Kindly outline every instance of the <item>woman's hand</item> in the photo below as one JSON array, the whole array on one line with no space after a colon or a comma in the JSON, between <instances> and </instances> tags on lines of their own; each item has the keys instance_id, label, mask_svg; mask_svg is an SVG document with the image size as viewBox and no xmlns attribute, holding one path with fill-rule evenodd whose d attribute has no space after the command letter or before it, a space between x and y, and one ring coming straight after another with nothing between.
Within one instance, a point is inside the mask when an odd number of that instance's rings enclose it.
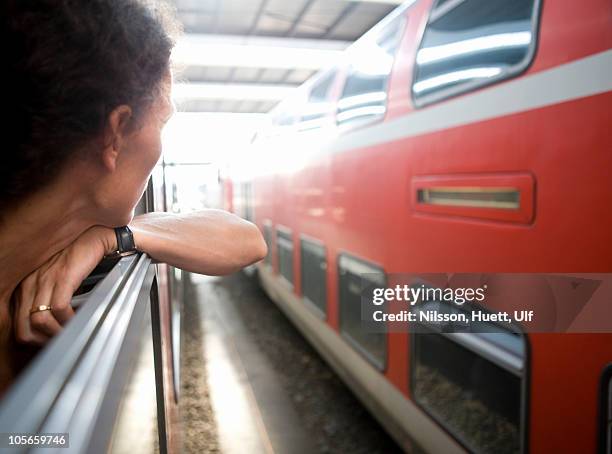
<instances>
[{"instance_id":1,"label":"woman's hand","mask_svg":"<svg viewBox=\"0 0 612 454\"><path fill-rule=\"evenodd\" d=\"M225 211L211 209L187 214L149 213L134 218L130 224L137 249L146 253L155 260L192 272L211 275L229 274L262 259L266 254L267 248L259 229L253 224ZM105 255L115 252L117 245L114 229L95 225L87 230L65 249L58 253L22 281L15 293L16 302L15 321L16 336L19 341L42 345L59 332L63 326L74 314L70 304L74 292ZM52 309L30 313L41 305Z\"/></svg>"},{"instance_id":2,"label":"woman's hand","mask_svg":"<svg viewBox=\"0 0 612 454\"><path fill-rule=\"evenodd\" d=\"M56 335L74 314L70 303L74 292L105 255L116 249L116 241L113 229L99 226L94 226L83 233L69 246L52 257L40 267L25 278L15 291L16 304L14 325L17 340L21 342L39 345L45 344L52 336ZM40 306L50 306L52 310L47 310L31 313L30 311Z\"/></svg>"}]
</instances>

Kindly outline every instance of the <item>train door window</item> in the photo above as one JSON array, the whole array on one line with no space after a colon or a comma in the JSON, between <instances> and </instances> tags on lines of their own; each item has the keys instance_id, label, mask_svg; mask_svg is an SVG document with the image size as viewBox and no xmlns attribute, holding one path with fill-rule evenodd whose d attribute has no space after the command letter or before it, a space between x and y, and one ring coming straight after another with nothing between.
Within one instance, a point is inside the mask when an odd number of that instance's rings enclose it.
<instances>
[{"instance_id":1,"label":"train door window","mask_svg":"<svg viewBox=\"0 0 612 454\"><path fill-rule=\"evenodd\" d=\"M510 2L503 0L449 0L437 2L430 15L416 58L414 78L412 88L413 98L417 107L513 76L525 70L530 63L535 52L536 43L539 0L514 0Z\"/></svg>"},{"instance_id":2,"label":"train door window","mask_svg":"<svg viewBox=\"0 0 612 454\"><path fill-rule=\"evenodd\" d=\"M487 453L515 453L524 451L525 415L527 410L526 399L526 343L523 335L512 332L493 324L483 322L477 333L444 333L438 328L421 325L414 329L411 338L411 387L415 401L471 451Z\"/></svg>"},{"instance_id":3,"label":"train door window","mask_svg":"<svg viewBox=\"0 0 612 454\"><path fill-rule=\"evenodd\" d=\"M386 111L387 90L388 80L390 75L404 22L402 14L395 18L380 30L376 39L369 39L357 44L349 53L350 62L344 87L337 105L336 121L339 126L368 123L382 118Z\"/></svg>"},{"instance_id":4,"label":"train door window","mask_svg":"<svg viewBox=\"0 0 612 454\"><path fill-rule=\"evenodd\" d=\"M265 221L263 225L263 234L267 247L267 253L264 259L264 263L269 266L273 265L272 264L272 227L269 221Z\"/></svg>"},{"instance_id":5,"label":"train door window","mask_svg":"<svg viewBox=\"0 0 612 454\"><path fill-rule=\"evenodd\" d=\"M386 333L368 331L362 322L361 299L362 289L372 285L382 287L386 286L386 277L383 269L379 266L351 256L347 254L341 254L338 259L339 293L339 305L340 331L342 336L346 339L376 367L383 371L386 367Z\"/></svg>"},{"instance_id":6,"label":"train door window","mask_svg":"<svg viewBox=\"0 0 612 454\"><path fill-rule=\"evenodd\" d=\"M337 70L331 70L314 83L307 98L307 102L303 108L304 113L301 117L299 128L300 131L315 129L321 127L324 119L329 111L331 102L329 97L330 93L330 89L334 81L337 74Z\"/></svg>"},{"instance_id":7,"label":"train door window","mask_svg":"<svg viewBox=\"0 0 612 454\"><path fill-rule=\"evenodd\" d=\"M304 300L308 303L324 318L327 316L327 270L326 251L324 245L318 241L303 237L300 242L301 246L301 267L300 265L302 292Z\"/></svg>"},{"instance_id":8,"label":"train door window","mask_svg":"<svg viewBox=\"0 0 612 454\"><path fill-rule=\"evenodd\" d=\"M277 245L278 267L281 275L292 287L294 283L293 266L293 244L291 231L283 227L277 227Z\"/></svg>"}]
</instances>

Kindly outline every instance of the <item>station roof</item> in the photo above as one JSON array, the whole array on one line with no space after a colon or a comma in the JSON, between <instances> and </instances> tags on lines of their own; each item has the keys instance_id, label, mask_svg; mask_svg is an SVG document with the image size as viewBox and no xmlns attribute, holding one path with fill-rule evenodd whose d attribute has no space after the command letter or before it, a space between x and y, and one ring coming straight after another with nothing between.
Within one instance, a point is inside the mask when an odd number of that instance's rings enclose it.
<instances>
[{"instance_id":1,"label":"station roof","mask_svg":"<svg viewBox=\"0 0 612 454\"><path fill-rule=\"evenodd\" d=\"M320 69L334 62L339 53L395 8L402 0L174 0L178 15L183 24L185 34L178 43L172 56L179 69L174 96L179 111L263 113L268 111L296 87Z\"/></svg>"}]
</instances>

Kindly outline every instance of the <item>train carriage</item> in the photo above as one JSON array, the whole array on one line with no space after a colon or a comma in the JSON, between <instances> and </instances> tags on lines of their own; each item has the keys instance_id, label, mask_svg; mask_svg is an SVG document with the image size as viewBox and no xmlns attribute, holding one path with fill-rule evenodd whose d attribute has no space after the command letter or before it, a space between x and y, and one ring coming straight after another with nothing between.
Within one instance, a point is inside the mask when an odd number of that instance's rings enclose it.
<instances>
[{"instance_id":1,"label":"train carriage","mask_svg":"<svg viewBox=\"0 0 612 454\"><path fill-rule=\"evenodd\" d=\"M500 333L496 338L459 338L442 334L392 333L364 333L359 321L359 281L364 274L381 276L380 286L395 273L610 273L612 264L610 171L612 164L610 124L612 100L612 3L600 0L586 2L531 0L424 0L405 3L350 47L337 65L320 72L269 114L269 125L258 133L243 163L231 172L228 208L258 224L267 240L269 254L257 268L262 286L405 449L432 452L611 452L610 364L612 360L612 334ZM599 306L600 314L610 316L609 307Z\"/></svg>"}]
</instances>

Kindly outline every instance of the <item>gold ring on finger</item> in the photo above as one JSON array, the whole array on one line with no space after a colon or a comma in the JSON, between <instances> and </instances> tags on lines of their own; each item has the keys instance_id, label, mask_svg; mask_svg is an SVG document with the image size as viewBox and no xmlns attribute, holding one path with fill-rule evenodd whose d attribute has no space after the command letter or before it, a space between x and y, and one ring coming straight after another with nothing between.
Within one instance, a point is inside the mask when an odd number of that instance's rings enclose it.
<instances>
[{"instance_id":1,"label":"gold ring on finger","mask_svg":"<svg viewBox=\"0 0 612 454\"><path fill-rule=\"evenodd\" d=\"M30 314L34 314L33 313L45 311L52 310L51 306L44 305L40 305L36 307L32 309L31 308Z\"/></svg>"}]
</instances>

